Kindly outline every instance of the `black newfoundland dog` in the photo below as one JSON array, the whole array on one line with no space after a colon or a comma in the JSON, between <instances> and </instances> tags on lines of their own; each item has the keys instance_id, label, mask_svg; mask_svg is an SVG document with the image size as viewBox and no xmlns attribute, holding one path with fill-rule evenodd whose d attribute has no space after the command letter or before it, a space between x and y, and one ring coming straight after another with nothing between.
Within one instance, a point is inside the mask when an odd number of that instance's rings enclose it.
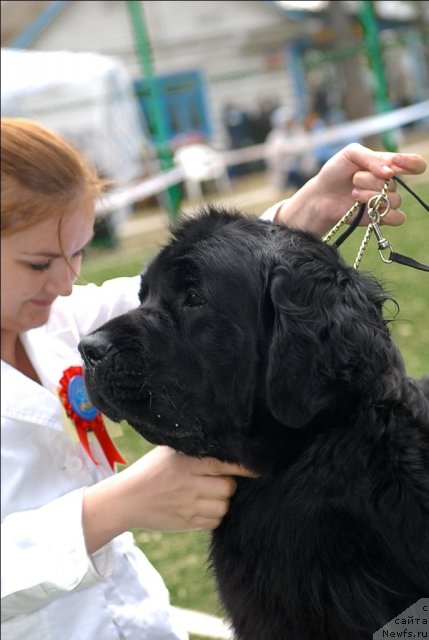
<instances>
[{"instance_id":1,"label":"black newfoundland dog","mask_svg":"<svg viewBox=\"0 0 429 640\"><path fill-rule=\"evenodd\" d=\"M111 321L82 341L80 348L86 364L86 381L92 401L113 420L125 419L150 442L167 445L192 456L214 456L222 460L239 462L260 474L258 479L240 479L227 516L213 535L210 555L220 595L238 640L367 640L381 627L429 592L429 403L422 384L407 377L400 354L391 339L382 311L387 295L375 280L344 264L335 249L309 234L211 207L197 217L184 221L168 244L151 263L142 279L139 307Z\"/></svg>"}]
</instances>

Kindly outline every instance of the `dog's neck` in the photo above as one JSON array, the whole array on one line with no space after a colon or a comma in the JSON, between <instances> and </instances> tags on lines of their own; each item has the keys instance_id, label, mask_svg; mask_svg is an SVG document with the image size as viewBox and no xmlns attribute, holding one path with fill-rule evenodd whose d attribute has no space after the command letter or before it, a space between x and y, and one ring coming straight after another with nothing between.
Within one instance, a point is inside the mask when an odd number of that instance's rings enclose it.
<instances>
[{"instance_id":1,"label":"dog's neck","mask_svg":"<svg viewBox=\"0 0 429 640\"><path fill-rule=\"evenodd\" d=\"M242 451L242 458L241 463L262 474L270 474L275 475L285 470L294 464L304 451L317 440L333 430L344 430L358 409L358 403L349 402L347 409L339 405L319 413L307 426L296 429L280 423L266 408L260 407L254 411L246 442L246 449Z\"/></svg>"},{"instance_id":2,"label":"dog's neck","mask_svg":"<svg viewBox=\"0 0 429 640\"><path fill-rule=\"evenodd\" d=\"M267 473L275 475L291 466L314 437L314 429L310 427L298 430L286 427L276 420L269 411L260 408L254 411L247 441L247 451L243 451L244 463L252 469L263 474Z\"/></svg>"},{"instance_id":3,"label":"dog's neck","mask_svg":"<svg viewBox=\"0 0 429 640\"><path fill-rule=\"evenodd\" d=\"M385 398L380 401L383 395L376 391L377 403L371 392L350 394L345 398L339 397L330 408L320 412L304 427L295 429L280 423L262 402L254 409L251 423L248 428L245 444L242 443L239 462L260 473L276 475L293 465L303 452L317 439L323 439L325 435L333 431L347 432L350 425L359 425L361 435L375 424L381 429L386 428L390 421L391 415L397 411L405 412L415 419L428 419L429 403L418 383L405 377L400 382L390 375L392 385ZM378 417L370 424L367 419L369 412L375 412ZM405 399L413 398L412 404ZM370 438L376 434L367 434ZM384 381L383 387L388 388Z\"/></svg>"}]
</instances>

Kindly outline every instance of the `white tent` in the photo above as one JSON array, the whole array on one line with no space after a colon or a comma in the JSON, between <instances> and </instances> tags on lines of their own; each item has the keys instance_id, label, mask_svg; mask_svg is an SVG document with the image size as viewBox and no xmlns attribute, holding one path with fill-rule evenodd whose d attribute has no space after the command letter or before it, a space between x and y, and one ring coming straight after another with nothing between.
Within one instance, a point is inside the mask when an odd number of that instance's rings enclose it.
<instances>
[{"instance_id":1,"label":"white tent","mask_svg":"<svg viewBox=\"0 0 429 640\"><path fill-rule=\"evenodd\" d=\"M3 116L13 116L29 118L41 123L60 133L86 154L104 176L111 177L120 188L142 176L144 159L148 146L145 124L134 93L131 79L122 62L115 58L92 53L57 52L11 49L1 49L1 107ZM116 224L124 217L124 210L115 214Z\"/></svg>"}]
</instances>

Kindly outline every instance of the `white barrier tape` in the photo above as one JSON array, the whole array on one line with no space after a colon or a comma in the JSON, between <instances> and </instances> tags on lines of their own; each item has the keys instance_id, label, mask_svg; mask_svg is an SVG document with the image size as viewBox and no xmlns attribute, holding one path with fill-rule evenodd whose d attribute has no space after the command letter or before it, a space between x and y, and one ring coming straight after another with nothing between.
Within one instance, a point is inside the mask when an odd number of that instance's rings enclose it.
<instances>
[{"instance_id":1,"label":"white barrier tape","mask_svg":"<svg viewBox=\"0 0 429 640\"><path fill-rule=\"evenodd\" d=\"M287 148L295 155L324 144L347 142L366 136L394 129L410 123L429 118L429 100L386 113L355 120L329 127L321 131L304 133L290 136L287 141ZM267 144L262 144L239 149L227 151L222 154L227 164L235 164L263 159L267 156Z\"/></svg>"},{"instance_id":2,"label":"white barrier tape","mask_svg":"<svg viewBox=\"0 0 429 640\"><path fill-rule=\"evenodd\" d=\"M429 118L429 99L416 104L393 111L339 124L318 132L308 133L291 136L287 142L287 147L295 155L324 144L346 142L370 135L398 128L406 124ZM102 213L131 204L136 201L159 193L171 186L181 183L185 177L185 173L182 167L177 167L152 177L136 185L106 194L97 202L96 213ZM267 144L260 144L243 148L219 152L219 156L228 166L267 158Z\"/></svg>"},{"instance_id":3,"label":"white barrier tape","mask_svg":"<svg viewBox=\"0 0 429 640\"><path fill-rule=\"evenodd\" d=\"M137 201L151 196L161 192L171 186L181 183L184 178L184 171L180 166L156 175L135 185L128 187L125 189L111 192L104 195L97 201L96 210L97 214L125 206Z\"/></svg>"}]
</instances>

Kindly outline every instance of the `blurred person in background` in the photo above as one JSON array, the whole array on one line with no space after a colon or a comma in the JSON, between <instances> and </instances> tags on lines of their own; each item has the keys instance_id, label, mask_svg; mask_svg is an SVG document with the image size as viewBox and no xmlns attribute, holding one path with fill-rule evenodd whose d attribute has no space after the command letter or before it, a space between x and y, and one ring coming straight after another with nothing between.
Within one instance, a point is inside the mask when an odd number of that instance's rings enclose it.
<instances>
[{"instance_id":1,"label":"blurred person in background","mask_svg":"<svg viewBox=\"0 0 429 640\"><path fill-rule=\"evenodd\" d=\"M251 123L250 117L246 110L241 107L233 101L228 101L224 106L222 112L222 122L227 133L229 149L238 149L243 148L252 144ZM229 171L230 177L242 176L248 172L249 168L246 164L237 164L229 166Z\"/></svg>"},{"instance_id":2,"label":"blurred person in background","mask_svg":"<svg viewBox=\"0 0 429 640\"><path fill-rule=\"evenodd\" d=\"M249 115L251 144L260 144L264 143L271 129L271 121L272 115L278 106L272 99L266 98L262 98L257 102L256 107Z\"/></svg>"},{"instance_id":3,"label":"blurred person in background","mask_svg":"<svg viewBox=\"0 0 429 640\"><path fill-rule=\"evenodd\" d=\"M230 149L236 149L244 147L252 143L250 128L250 122L248 113L243 109L233 102L227 102L224 107L222 113L222 120L228 135Z\"/></svg>"},{"instance_id":4,"label":"blurred person in background","mask_svg":"<svg viewBox=\"0 0 429 640\"><path fill-rule=\"evenodd\" d=\"M296 149L296 143L299 138L304 139L307 128L293 110L287 107L280 107L273 113L271 118L272 128L265 141L265 159L270 183L279 194L289 189L296 190L305 184L317 172L317 162L313 150Z\"/></svg>"},{"instance_id":5,"label":"blurred person in background","mask_svg":"<svg viewBox=\"0 0 429 640\"><path fill-rule=\"evenodd\" d=\"M304 126L307 131L317 134L326 130L326 129L346 122L346 113L341 109L336 107L328 108L327 103L323 98L325 92L319 88L315 93L312 99L312 106L304 122ZM325 142L313 147L312 151L315 164L315 172L319 171L325 162L338 152L343 147L354 142L361 143L360 139L354 135L348 141L345 137L341 143L337 142Z\"/></svg>"},{"instance_id":6,"label":"blurred person in background","mask_svg":"<svg viewBox=\"0 0 429 640\"><path fill-rule=\"evenodd\" d=\"M137 547L130 530L139 528L163 531L217 528L224 516L236 486L235 476L250 475L246 469L210 458L194 459L159 446L119 473L114 473L115 462L122 459L107 435L87 443L79 430L89 428L100 434L97 410L84 402L82 363L77 347L81 338L109 319L138 305L139 276L108 281L101 286L74 284L79 273L83 252L93 235L95 202L103 187L93 169L77 151L57 135L29 120L1 119L2 215L1 226L2 414L2 640L38 640L48 638L67 640L185 640L187 634L176 619L162 578ZM321 234L343 215L356 198L366 202L395 173L423 173L426 164L420 156L375 152L353 144L328 161L321 172L288 200L273 205L263 217ZM403 222L399 195L392 190L389 195L392 208L385 221L394 225ZM73 429L81 434L80 441L72 436Z\"/></svg>"}]
</instances>

